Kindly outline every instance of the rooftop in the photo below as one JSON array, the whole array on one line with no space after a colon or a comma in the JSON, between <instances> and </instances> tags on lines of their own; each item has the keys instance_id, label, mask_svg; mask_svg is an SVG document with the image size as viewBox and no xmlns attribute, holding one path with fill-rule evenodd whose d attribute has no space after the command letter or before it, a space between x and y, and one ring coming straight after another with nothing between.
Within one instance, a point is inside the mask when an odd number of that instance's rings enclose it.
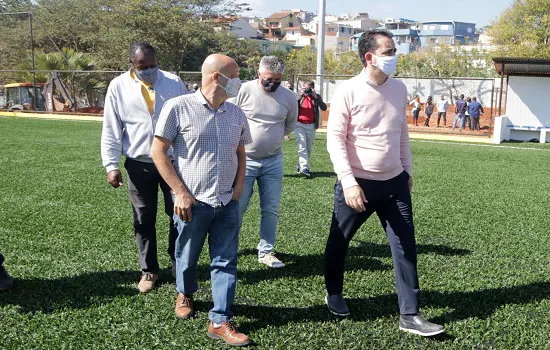
<instances>
[{"instance_id":1,"label":"rooftop","mask_svg":"<svg viewBox=\"0 0 550 350\"><path fill-rule=\"evenodd\" d=\"M498 74L511 75L550 75L550 59L534 58L524 58L504 57L499 58L493 58L494 64Z\"/></svg>"}]
</instances>

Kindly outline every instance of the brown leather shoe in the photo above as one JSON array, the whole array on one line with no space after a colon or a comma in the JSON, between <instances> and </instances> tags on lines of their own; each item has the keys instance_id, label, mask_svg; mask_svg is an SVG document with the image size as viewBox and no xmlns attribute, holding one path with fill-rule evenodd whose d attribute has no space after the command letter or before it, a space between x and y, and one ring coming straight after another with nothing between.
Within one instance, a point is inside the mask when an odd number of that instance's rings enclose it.
<instances>
[{"instance_id":1,"label":"brown leather shoe","mask_svg":"<svg viewBox=\"0 0 550 350\"><path fill-rule=\"evenodd\" d=\"M213 339L220 339L225 341L228 345L237 346L245 346L250 344L251 342L250 338L246 335L239 332L234 322L230 320L221 324L221 326L215 329L212 322L209 323L208 332L208 336Z\"/></svg>"},{"instance_id":2,"label":"brown leather shoe","mask_svg":"<svg viewBox=\"0 0 550 350\"><path fill-rule=\"evenodd\" d=\"M156 274L146 273L141 276L140 282L138 284L138 288L141 293L147 293L151 291L155 288L157 280L158 280L158 275Z\"/></svg>"},{"instance_id":3,"label":"brown leather shoe","mask_svg":"<svg viewBox=\"0 0 550 350\"><path fill-rule=\"evenodd\" d=\"M193 298L192 296L193 295L187 296L181 293L178 293L178 296L176 301L175 312L178 317L184 319L188 319L194 316Z\"/></svg>"}]
</instances>

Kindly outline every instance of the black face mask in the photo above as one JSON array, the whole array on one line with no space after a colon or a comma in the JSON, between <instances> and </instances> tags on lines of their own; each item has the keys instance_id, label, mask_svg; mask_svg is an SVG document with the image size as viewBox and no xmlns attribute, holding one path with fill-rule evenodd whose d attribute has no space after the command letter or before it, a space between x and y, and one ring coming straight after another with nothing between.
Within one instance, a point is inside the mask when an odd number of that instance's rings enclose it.
<instances>
[{"instance_id":1,"label":"black face mask","mask_svg":"<svg viewBox=\"0 0 550 350\"><path fill-rule=\"evenodd\" d=\"M281 82L272 82L262 79L261 82L262 86L263 86L265 91L268 92L275 92L281 84Z\"/></svg>"}]
</instances>

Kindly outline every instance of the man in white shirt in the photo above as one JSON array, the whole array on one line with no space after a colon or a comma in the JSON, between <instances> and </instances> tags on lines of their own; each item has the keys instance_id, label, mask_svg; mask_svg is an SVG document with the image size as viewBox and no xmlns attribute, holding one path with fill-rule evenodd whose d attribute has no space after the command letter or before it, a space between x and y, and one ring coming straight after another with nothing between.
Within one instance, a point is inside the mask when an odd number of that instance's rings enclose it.
<instances>
[{"instance_id":1,"label":"man in white shirt","mask_svg":"<svg viewBox=\"0 0 550 350\"><path fill-rule=\"evenodd\" d=\"M173 203L169 187L159 174L150 156L150 150L154 135L154 130L163 104L170 99L187 93L187 88L178 76L159 70L154 47L147 43L134 43L130 50L130 70L114 79L109 86L105 101L103 127L101 142L101 154L103 165L106 169L108 182L114 189L123 185L122 176L119 166L121 155L125 156L125 166L128 177L128 189L133 208L135 237L139 254L139 261L142 273L138 288L141 293L150 292L155 286L158 278L159 268L157 253L156 224L158 192L159 185L164 195L165 212L170 220L168 252L172 262L172 273L175 274L175 263L174 252L177 233L173 219Z\"/></svg>"},{"instance_id":2,"label":"man in white shirt","mask_svg":"<svg viewBox=\"0 0 550 350\"><path fill-rule=\"evenodd\" d=\"M446 112L449 106L449 102L445 100L445 96L441 94L440 98L437 102L438 117L437 122L437 127L439 127L441 117L443 117L443 122L445 128L446 126Z\"/></svg>"}]
</instances>

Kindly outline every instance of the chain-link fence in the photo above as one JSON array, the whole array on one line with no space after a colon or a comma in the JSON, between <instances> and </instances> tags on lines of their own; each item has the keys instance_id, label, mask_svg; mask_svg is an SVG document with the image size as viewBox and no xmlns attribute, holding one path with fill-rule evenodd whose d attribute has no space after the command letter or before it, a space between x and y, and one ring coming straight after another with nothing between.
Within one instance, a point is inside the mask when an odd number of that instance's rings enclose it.
<instances>
[{"instance_id":1,"label":"chain-link fence","mask_svg":"<svg viewBox=\"0 0 550 350\"><path fill-rule=\"evenodd\" d=\"M443 94L451 106L447 111L447 127L450 127L455 115L454 110L454 103L458 97L462 94L466 97L476 97L485 110L480 122L483 128L481 133L490 134L492 130L494 116L497 116L498 110L497 106L499 94L499 88L495 79L473 78L433 78L411 77L398 77L398 79L404 83L407 88L408 99L411 100L418 95L423 105L430 95L435 103ZM323 100L329 105L339 85L354 76L346 75L322 75L323 80L322 91ZM315 82L316 91L320 91L319 81L321 76L314 74L309 75L305 74L300 74L295 76L294 80L296 87L296 91L300 91L306 81L310 80ZM444 133L449 131L445 127L437 129L422 128L422 131L435 131ZM328 112L323 112L323 126L328 120ZM427 116L421 115L420 125L424 125ZM408 115L412 116L410 109L413 107L409 107ZM502 101L506 100L505 93ZM442 122L441 126L445 126Z\"/></svg>"},{"instance_id":2,"label":"chain-link fence","mask_svg":"<svg viewBox=\"0 0 550 350\"><path fill-rule=\"evenodd\" d=\"M57 113L70 113L102 115L108 86L114 78L124 73L124 71L33 71L15 70L0 70L0 110L16 110ZM172 72L180 77L184 82L189 90L193 92L193 84L200 86L201 72ZM35 79L36 84L32 84Z\"/></svg>"}]
</instances>

